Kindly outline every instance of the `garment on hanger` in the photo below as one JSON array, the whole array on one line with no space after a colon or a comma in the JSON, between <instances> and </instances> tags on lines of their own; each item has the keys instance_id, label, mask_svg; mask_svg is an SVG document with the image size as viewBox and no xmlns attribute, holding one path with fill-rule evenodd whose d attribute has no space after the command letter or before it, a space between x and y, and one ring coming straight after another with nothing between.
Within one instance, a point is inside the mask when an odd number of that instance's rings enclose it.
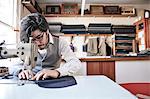
<instances>
[{"instance_id":1,"label":"garment on hanger","mask_svg":"<svg viewBox=\"0 0 150 99\"><path fill-rule=\"evenodd\" d=\"M97 45L98 41L97 43L97 37L93 38L89 38L87 46L87 55L90 56L96 56L98 51L97 48L98 43Z\"/></svg>"}]
</instances>

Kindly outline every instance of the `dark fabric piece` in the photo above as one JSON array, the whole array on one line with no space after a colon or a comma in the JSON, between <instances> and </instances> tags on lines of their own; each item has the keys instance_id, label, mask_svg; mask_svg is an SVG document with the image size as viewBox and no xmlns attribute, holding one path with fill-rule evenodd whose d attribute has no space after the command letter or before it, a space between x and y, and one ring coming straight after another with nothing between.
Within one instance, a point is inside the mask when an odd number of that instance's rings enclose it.
<instances>
[{"instance_id":1,"label":"dark fabric piece","mask_svg":"<svg viewBox=\"0 0 150 99\"><path fill-rule=\"evenodd\" d=\"M135 34L115 34L115 40L134 40L136 36Z\"/></svg>"},{"instance_id":2,"label":"dark fabric piece","mask_svg":"<svg viewBox=\"0 0 150 99\"><path fill-rule=\"evenodd\" d=\"M102 27L94 28L88 27L88 33L97 34L112 34L114 32L112 32L110 27Z\"/></svg>"},{"instance_id":3,"label":"dark fabric piece","mask_svg":"<svg viewBox=\"0 0 150 99\"><path fill-rule=\"evenodd\" d=\"M62 24L61 22L52 22L54 23L49 23L49 27L50 31L52 34L53 35L57 34L61 34L61 31L60 33Z\"/></svg>"},{"instance_id":4,"label":"dark fabric piece","mask_svg":"<svg viewBox=\"0 0 150 99\"><path fill-rule=\"evenodd\" d=\"M111 56L112 54L112 50L110 46L105 42L106 46L106 56Z\"/></svg>"},{"instance_id":5,"label":"dark fabric piece","mask_svg":"<svg viewBox=\"0 0 150 99\"><path fill-rule=\"evenodd\" d=\"M89 33L98 34L112 34L111 25L110 23L90 23L88 27L88 31Z\"/></svg>"},{"instance_id":6,"label":"dark fabric piece","mask_svg":"<svg viewBox=\"0 0 150 99\"><path fill-rule=\"evenodd\" d=\"M115 40L134 40L136 38L134 37L129 37L121 36L123 37L119 36L117 36L116 35Z\"/></svg>"},{"instance_id":7,"label":"dark fabric piece","mask_svg":"<svg viewBox=\"0 0 150 99\"><path fill-rule=\"evenodd\" d=\"M69 34L83 34L87 33L86 30L85 25L62 25L61 30L62 33Z\"/></svg>"},{"instance_id":8,"label":"dark fabric piece","mask_svg":"<svg viewBox=\"0 0 150 99\"><path fill-rule=\"evenodd\" d=\"M50 22L47 24L52 25L60 25L61 27L62 23L60 22Z\"/></svg>"},{"instance_id":9,"label":"dark fabric piece","mask_svg":"<svg viewBox=\"0 0 150 99\"><path fill-rule=\"evenodd\" d=\"M87 44L82 46L83 52L87 52Z\"/></svg>"},{"instance_id":10,"label":"dark fabric piece","mask_svg":"<svg viewBox=\"0 0 150 99\"><path fill-rule=\"evenodd\" d=\"M49 78L45 80L43 80L35 81L36 84L38 84L38 86L46 88L60 88L72 86L77 84L77 83L74 77L72 76L62 76L64 77L56 78Z\"/></svg>"},{"instance_id":11,"label":"dark fabric piece","mask_svg":"<svg viewBox=\"0 0 150 99\"><path fill-rule=\"evenodd\" d=\"M62 25L62 29L85 29L85 25L81 24L77 25Z\"/></svg>"},{"instance_id":12,"label":"dark fabric piece","mask_svg":"<svg viewBox=\"0 0 150 99\"><path fill-rule=\"evenodd\" d=\"M89 26L87 27L111 27L111 23L89 23Z\"/></svg>"},{"instance_id":13,"label":"dark fabric piece","mask_svg":"<svg viewBox=\"0 0 150 99\"><path fill-rule=\"evenodd\" d=\"M136 32L136 27L133 25L113 25L112 27L112 31L117 34L123 34L121 33L131 34L135 34Z\"/></svg>"},{"instance_id":14,"label":"dark fabric piece","mask_svg":"<svg viewBox=\"0 0 150 99\"><path fill-rule=\"evenodd\" d=\"M5 74L4 76L0 76L0 79L13 79L15 77L13 75L9 74Z\"/></svg>"}]
</instances>

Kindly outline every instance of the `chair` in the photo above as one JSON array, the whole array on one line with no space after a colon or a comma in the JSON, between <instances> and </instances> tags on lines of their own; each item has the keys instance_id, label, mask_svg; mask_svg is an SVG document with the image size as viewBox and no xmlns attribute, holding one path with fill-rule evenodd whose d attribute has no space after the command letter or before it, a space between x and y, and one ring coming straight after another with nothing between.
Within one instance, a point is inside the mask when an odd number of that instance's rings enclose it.
<instances>
[{"instance_id":1,"label":"chair","mask_svg":"<svg viewBox=\"0 0 150 99\"><path fill-rule=\"evenodd\" d=\"M150 96L145 95L141 94L137 94L136 96L140 99L150 99Z\"/></svg>"},{"instance_id":2,"label":"chair","mask_svg":"<svg viewBox=\"0 0 150 99\"><path fill-rule=\"evenodd\" d=\"M150 83L122 83L124 84L120 84L120 85L129 91L140 99L150 99Z\"/></svg>"}]
</instances>

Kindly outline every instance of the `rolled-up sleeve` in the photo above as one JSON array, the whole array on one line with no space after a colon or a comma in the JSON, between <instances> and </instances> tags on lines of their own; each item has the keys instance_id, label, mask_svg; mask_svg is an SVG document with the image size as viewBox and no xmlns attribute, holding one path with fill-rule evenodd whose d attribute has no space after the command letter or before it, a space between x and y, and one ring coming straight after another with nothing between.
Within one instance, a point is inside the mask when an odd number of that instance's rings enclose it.
<instances>
[{"instance_id":1,"label":"rolled-up sleeve","mask_svg":"<svg viewBox=\"0 0 150 99\"><path fill-rule=\"evenodd\" d=\"M63 58L65 61L65 63L63 65L56 69L57 70L60 72L60 76L70 75L74 75L78 72L80 71L81 67L81 62L80 61L75 55L71 49L68 43L68 42L61 38L59 38L59 54L63 56Z\"/></svg>"}]
</instances>

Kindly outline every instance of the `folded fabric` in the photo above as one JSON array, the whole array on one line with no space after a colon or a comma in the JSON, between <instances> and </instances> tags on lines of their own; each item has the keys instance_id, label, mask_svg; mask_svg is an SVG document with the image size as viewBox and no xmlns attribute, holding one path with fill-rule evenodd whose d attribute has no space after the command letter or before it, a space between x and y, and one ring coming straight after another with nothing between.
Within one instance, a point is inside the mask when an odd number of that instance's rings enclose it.
<instances>
[{"instance_id":1,"label":"folded fabric","mask_svg":"<svg viewBox=\"0 0 150 99\"><path fill-rule=\"evenodd\" d=\"M69 34L83 34L87 33L86 30L85 25L81 24L77 25L62 25L61 30L62 33Z\"/></svg>"},{"instance_id":2,"label":"folded fabric","mask_svg":"<svg viewBox=\"0 0 150 99\"><path fill-rule=\"evenodd\" d=\"M122 33L129 34L135 34L136 32L136 27L133 25L113 25L112 27L112 31L116 34L124 34Z\"/></svg>"},{"instance_id":3,"label":"folded fabric","mask_svg":"<svg viewBox=\"0 0 150 99\"><path fill-rule=\"evenodd\" d=\"M88 26L88 31L89 33L98 34L112 34L111 25L110 23L90 23Z\"/></svg>"},{"instance_id":4,"label":"folded fabric","mask_svg":"<svg viewBox=\"0 0 150 99\"><path fill-rule=\"evenodd\" d=\"M62 33L60 32L62 24L61 22L50 22L49 25L50 32L53 34L58 33Z\"/></svg>"},{"instance_id":5,"label":"folded fabric","mask_svg":"<svg viewBox=\"0 0 150 99\"><path fill-rule=\"evenodd\" d=\"M39 80L34 82L37 84L38 84L38 86L46 88L60 88L72 86L77 84L77 83L74 77L72 76L62 76L64 77L56 78L49 78L45 80Z\"/></svg>"}]
</instances>

